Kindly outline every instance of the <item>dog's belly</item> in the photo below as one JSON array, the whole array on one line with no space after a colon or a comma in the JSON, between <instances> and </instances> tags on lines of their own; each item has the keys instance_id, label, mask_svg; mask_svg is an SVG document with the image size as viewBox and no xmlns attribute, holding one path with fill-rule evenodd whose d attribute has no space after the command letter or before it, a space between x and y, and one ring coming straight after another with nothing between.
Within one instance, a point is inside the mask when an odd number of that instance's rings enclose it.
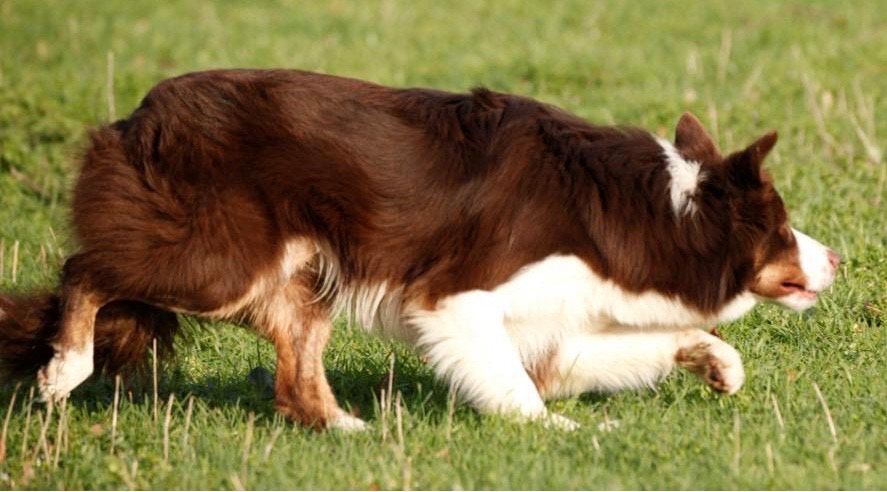
<instances>
[{"instance_id":1,"label":"dog's belly","mask_svg":"<svg viewBox=\"0 0 887 492\"><path fill-rule=\"evenodd\" d=\"M539 262L526 266L513 277L490 292L489 305L484 307L487 312L477 312L478 317L501 316L510 339L525 365L530 368L569 337L597 334L676 332L696 328L706 328L718 323L735 319L753 307L757 300L750 294L741 294L717 313L705 314L687 306L680 300L652 292L632 293L597 275L575 256L553 255ZM365 328L376 335L401 341L415 347L421 352L419 334L411 320L415 315L428 312L406 304L397 316L390 316L381 311L374 315L374 323L362 323ZM381 306L387 302L397 304L396 292L379 293ZM467 293L460 293L449 297L454 299Z\"/></svg>"}]
</instances>

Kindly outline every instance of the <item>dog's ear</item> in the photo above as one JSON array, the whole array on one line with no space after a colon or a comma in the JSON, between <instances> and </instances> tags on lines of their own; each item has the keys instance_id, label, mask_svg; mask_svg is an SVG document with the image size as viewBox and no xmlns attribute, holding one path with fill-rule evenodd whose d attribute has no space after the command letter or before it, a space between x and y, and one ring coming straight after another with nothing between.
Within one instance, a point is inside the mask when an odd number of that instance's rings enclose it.
<instances>
[{"instance_id":1,"label":"dog's ear","mask_svg":"<svg viewBox=\"0 0 887 492\"><path fill-rule=\"evenodd\" d=\"M762 186L764 178L763 162L778 140L778 133L774 130L762 136L744 150L732 154L726 159L728 176L732 184L742 188L756 188Z\"/></svg>"},{"instance_id":2,"label":"dog's ear","mask_svg":"<svg viewBox=\"0 0 887 492\"><path fill-rule=\"evenodd\" d=\"M675 132L675 146L682 156L688 159L700 162L712 162L720 159L720 155L719 150L711 137L704 128L699 120L691 112L685 112L681 117L677 124Z\"/></svg>"}]
</instances>

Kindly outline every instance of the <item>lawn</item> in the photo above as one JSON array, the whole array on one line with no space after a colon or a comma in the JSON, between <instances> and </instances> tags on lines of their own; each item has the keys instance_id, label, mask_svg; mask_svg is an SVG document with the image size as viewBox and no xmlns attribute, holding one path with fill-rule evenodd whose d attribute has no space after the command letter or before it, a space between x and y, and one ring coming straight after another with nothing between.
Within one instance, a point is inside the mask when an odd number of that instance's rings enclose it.
<instances>
[{"instance_id":1,"label":"lawn","mask_svg":"<svg viewBox=\"0 0 887 492\"><path fill-rule=\"evenodd\" d=\"M792 213L793 225L837 249L845 258L835 286L814 311L800 315L765 305L720 331L744 356L749 380L738 396L722 398L687 373L676 373L655 390L553 402L550 407L584 424L578 432L564 433L477 414L450 401L445 387L405 348L340 326L327 352L327 369L341 402L371 421L372 431L356 435L308 432L276 416L261 370L274 371L272 347L238 326L190 320L176 359L159 367L156 396L150 375L124 387L116 404L114 378L97 377L76 391L66 406L50 412L32 399L31 381L0 384L0 417L5 418L0 452L0 489L227 488L320 488L324 489L477 488L543 489L598 488L698 488L887 489L887 296L887 235L884 146L887 129L887 14L882 1L735 1L690 3L674 1L549 2L453 0L296 2L200 1L135 2L38 0L0 0L0 290L17 291L53 285L63 257L77 250L68 232L66 203L86 128L130 112L149 88L164 77L215 67L291 67L351 76L398 86L427 86L460 91L479 85L535 97L597 122L633 124L668 136L682 111L695 111L725 149L734 149L774 127L781 134L769 166ZM381 399L390 379L395 399Z\"/></svg>"}]
</instances>

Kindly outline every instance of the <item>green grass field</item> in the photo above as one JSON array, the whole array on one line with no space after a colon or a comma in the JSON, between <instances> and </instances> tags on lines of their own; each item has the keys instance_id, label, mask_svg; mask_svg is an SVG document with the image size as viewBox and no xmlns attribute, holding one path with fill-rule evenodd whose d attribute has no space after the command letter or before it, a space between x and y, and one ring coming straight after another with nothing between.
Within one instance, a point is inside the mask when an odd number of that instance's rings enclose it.
<instances>
[{"instance_id":1,"label":"green grass field","mask_svg":"<svg viewBox=\"0 0 887 492\"><path fill-rule=\"evenodd\" d=\"M845 258L836 285L813 312L798 315L765 305L720 331L745 356L748 384L735 397L720 397L687 373L676 373L655 390L554 402L549 406L585 425L569 434L478 415L464 407L452 408L446 390L407 349L340 327L327 352L327 370L342 403L359 411L374 427L368 434L350 435L305 431L275 416L267 389L247 376L257 366L274 371L271 346L236 326L191 321L177 359L159 370L159 396L155 399L150 382L126 387L114 412L114 379L96 378L77 390L65 408L51 413L30 398L31 385L0 384L0 417L5 417L0 453L0 489L219 488L508 488L512 489L697 488L887 489L887 296L887 230L883 152L887 125L887 15L882 1L735 1L690 3L673 1L540 2L508 1L147 2L0 0L0 290L17 291L53 285L62 257L75 251L66 220L70 186L87 127L130 112L149 88L164 77L215 67L292 67L351 76L399 86L428 86L463 91L477 85L528 95L561 106L595 122L633 124L669 135L682 110L693 110L730 151L775 127L782 135L769 163L796 226L837 249ZM395 402L379 405L393 355ZM608 432L598 426L615 418L623 425Z\"/></svg>"}]
</instances>

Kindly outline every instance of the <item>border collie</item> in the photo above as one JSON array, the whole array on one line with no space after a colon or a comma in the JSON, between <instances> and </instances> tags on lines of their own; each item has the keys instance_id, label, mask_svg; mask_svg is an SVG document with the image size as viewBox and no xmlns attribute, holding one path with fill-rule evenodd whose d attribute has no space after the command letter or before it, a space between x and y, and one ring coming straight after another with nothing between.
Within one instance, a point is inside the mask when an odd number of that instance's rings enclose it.
<instances>
[{"instance_id":1,"label":"border collie","mask_svg":"<svg viewBox=\"0 0 887 492\"><path fill-rule=\"evenodd\" d=\"M40 393L48 401L64 398L97 368L113 372L141 359L153 339L168 347L177 326L176 312L245 322L274 344L277 355L275 406L286 417L315 428L363 429L366 423L340 409L325 376L322 354L337 314L344 314L367 330L410 343L458 394L481 413L501 413L573 429L575 423L546 411L545 399L650 386L678 366L691 370L717 391L732 395L745 381L738 351L706 329L740 317L763 299L800 311L810 307L835 278L839 255L790 226L784 205L762 163L778 139L772 131L742 150L723 156L694 115L680 117L673 143L636 128L595 126L556 108L528 98L478 89L464 95L425 89L397 89L346 78L288 70L223 70L188 74L158 83L129 117L93 131L73 193L72 218L80 250L65 262L57 292L0 298L0 357L9 376L36 372Z\"/></svg>"}]
</instances>

